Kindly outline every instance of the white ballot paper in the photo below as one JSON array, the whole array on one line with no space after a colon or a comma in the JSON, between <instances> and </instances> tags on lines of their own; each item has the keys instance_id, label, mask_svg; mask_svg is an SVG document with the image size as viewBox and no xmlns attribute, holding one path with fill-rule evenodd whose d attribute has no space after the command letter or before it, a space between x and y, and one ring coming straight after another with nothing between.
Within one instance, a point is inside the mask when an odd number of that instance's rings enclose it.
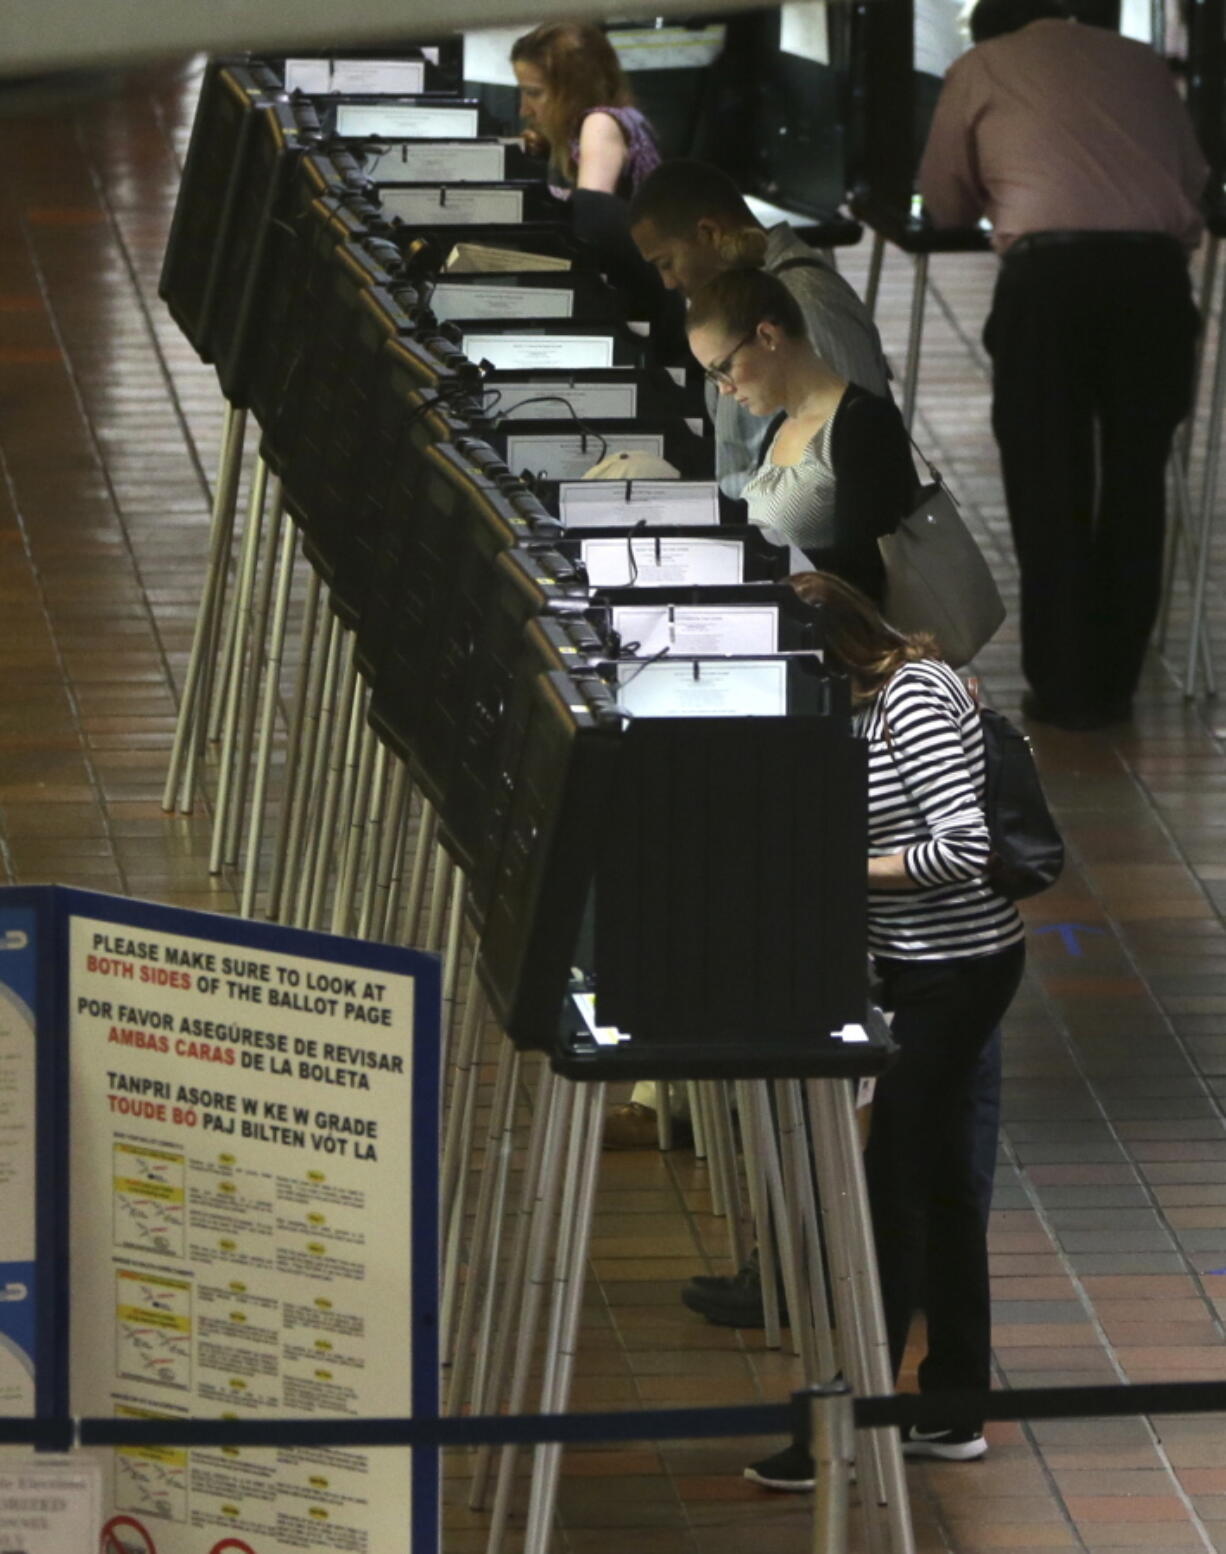
<instances>
[{"instance_id":1,"label":"white ballot paper","mask_svg":"<svg viewBox=\"0 0 1226 1554\"><path fill-rule=\"evenodd\" d=\"M456 274L531 271L565 272L571 270L571 261L563 257L469 242L459 242L453 248L444 265L444 272Z\"/></svg>"},{"instance_id":2,"label":"white ballot paper","mask_svg":"<svg viewBox=\"0 0 1226 1554\"><path fill-rule=\"evenodd\" d=\"M462 349L469 360L476 363L487 360L495 367L508 370L542 368L579 369L613 366L614 341L611 335L584 336L564 334L551 335L470 333L464 335Z\"/></svg>"},{"instance_id":3,"label":"white ballot paper","mask_svg":"<svg viewBox=\"0 0 1226 1554\"><path fill-rule=\"evenodd\" d=\"M5 1457L0 1465L0 1550L14 1554L86 1554L95 1548L101 1511L101 1466L97 1461L84 1456L67 1457L33 1455ZM108 1544L104 1533L104 1548L121 1547L118 1537Z\"/></svg>"},{"instance_id":4,"label":"white ballot paper","mask_svg":"<svg viewBox=\"0 0 1226 1554\"><path fill-rule=\"evenodd\" d=\"M523 220L523 190L514 188L474 188L458 186L404 188L386 185L381 188L381 203L385 212L410 224L435 225L516 224Z\"/></svg>"},{"instance_id":5,"label":"white ballot paper","mask_svg":"<svg viewBox=\"0 0 1226 1554\"><path fill-rule=\"evenodd\" d=\"M743 581L744 550L739 539L720 540L682 537L664 538L641 537L590 538L581 542L581 557L592 587L604 587L738 584Z\"/></svg>"},{"instance_id":6,"label":"white ballot paper","mask_svg":"<svg viewBox=\"0 0 1226 1554\"><path fill-rule=\"evenodd\" d=\"M366 136L475 139L478 132L478 111L476 107L455 108L428 104L366 104L342 103L338 106L336 130L337 136L361 138Z\"/></svg>"},{"instance_id":7,"label":"white ballot paper","mask_svg":"<svg viewBox=\"0 0 1226 1554\"><path fill-rule=\"evenodd\" d=\"M525 29L518 25L510 27L488 28L463 32L463 77L466 82L518 86L510 58L511 47Z\"/></svg>"},{"instance_id":8,"label":"white ballot paper","mask_svg":"<svg viewBox=\"0 0 1226 1554\"><path fill-rule=\"evenodd\" d=\"M495 383L487 385L490 414L508 414L528 400L535 401L528 407L535 419L631 419L637 414L637 386L634 382L604 384L597 382L560 383L555 380L540 379L511 383Z\"/></svg>"},{"instance_id":9,"label":"white ballot paper","mask_svg":"<svg viewBox=\"0 0 1226 1554\"><path fill-rule=\"evenodd\" d=\"M405 141L395 145L378 148L364 163L364 172L375 182L497 182L505 177L505 146L496 141L454 141L426 142Z\"/></svg>"},{"instance_id":10,"label":"white ballot paper","mask_svg":"<svg viewBox=\"0 0 1226 1554\"><path fill-rule=\"evenodd\" d=\"M430 308L439 322L457 319L546 318L569 318L573 315L574 293L568 288L523 287L439 282L430 295Z\"/></svg>"},{"instance_id":11,"label":"white ballot paper","mask_svg":"<svg viewBox=\"0 0 1226 1554\"><path fill-rule=\"evenodd\" d=\"M825 65L830 64L830 54L825 0L792 0L780 7L780 50Z\"/></svg>"},{"instance_id":12,"label":"white ballot paper","mask_svg":"<svg viewBox=\"0 0 1226 1554\"><path fill-rule=\"evenodd\" d=\"M787 712L787 660L724 661L717 659L661 659L653 663L618 662L618 704L637 717L736 716L785 716Z\"/></svg>"},{"instance_id":13,"label":"white ballot paper","mask_svg":"<svg viewBox=\"0 0 1226 1554\"><path fill-rule=\"evenodd\" d=\"M570 436L556 435L507 436L506 462L513 472L526 469L546 479L566 480L577 479L602 458L599 438L578 433ZM601 439L607 444L605 456L626 452L664 456L664 434L633 434Z\"/></svg>"},{"instance_id":14,"label":"white ballot paper","mask_svg":"<svg viewBox=\"0 0 1226 1554\"><path fill-rule=\"evenodd\" d=\"M769 654L777 651L779 610L775 605L742 605L708 606L638 604L613 607L610 621L624 644L637 643L634 656L645 659L663 651L686 655L725 654Z\"/></svg>"},{"instance_id":15,"label":"white ballot paper","mask_svg":"<svg viewBox=\"0 0 1226 1554\"><path fill-rule=\"evenodd\" d=\"M572 997L593 1039L598 1045L613 1046L631 1039L629 1035L612 1026L600 1027L596 1024L595 995L588 993L574 993Z\"/></svg>"},{"instance_id":16,"label":"white ballot paper","mask_svg":"<svg viewBox=\"0 0 1226 1554\"><path fill-rule=\"evenodd\" d=\"M643 523L649 527L672 526L716 526L719 522L718 485L712 481L613 480L565 484L559 490L559 517L565 528L632 528Z\"/></svg>"},{"instance_id":17,"label":"white ballot paper","mask_svg":"<svg viewBox=\"0 0 1226 1554\"><path fill-rule=\"evenodd\" d=\"M423 60L401 61L377 59L286 59L285 64L285 89L290 92L297 90L314 94L335 92L361 94L410 96L422 92L425 85L425 64Z\"/></svg>"}]
</instances>

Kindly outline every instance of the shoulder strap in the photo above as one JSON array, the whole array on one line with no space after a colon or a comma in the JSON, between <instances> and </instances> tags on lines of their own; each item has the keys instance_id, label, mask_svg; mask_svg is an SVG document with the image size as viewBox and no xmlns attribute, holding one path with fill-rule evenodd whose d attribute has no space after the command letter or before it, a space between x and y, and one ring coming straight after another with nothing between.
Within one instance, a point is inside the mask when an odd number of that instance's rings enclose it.
<instances>
[{"instance_id":1,"label":"shoulder strap","mask_svg":"<svg viewBox=\"0 0 1226 1554\"><path fill-rule=\"evenodd\" d=\"M756 464L755 471L762 468L771 445L780 428L787 417L787 410L781 410L770 422L762 439Z\"/></svg>"},{"instance_id":2,"label":"shoulder strap","mask_svg":"<svg viewBox=\"0 0 1226 1554\"><path fill-rule=\"evenodd\" d=\"M909 443L915 454L928 472L932 484L942 488L954 500L948 489L939 470L931 461L919 446L904 422L904 428ZM851 398L850 403L841 405L840 410L853 409L858 402L869 406L878 397L865 390ZM853 384L852 388L859 387Z\"/></svg>"},{"instance_id":3,"label":"shoulder strap","mask_svg":"<svg viewBox=\"0 0 1226 1554\"><path fill-rule=\"evenodd\" d=\"M768 272L777 276L788 270L801 267L827 270L831 267L817 255L810 256L800 255L786 259Z\"/></svg>"},{"instance_id":4,"label":"shoulder strap","mask_svg":"<svg viewBox=\"0 0 1226 1554\"><path fill-rule=\"evenodd\" d=\"M932 483L944 490L949 494L940 471L929 459L916 442L911 434L910 429L906 428L908 440L914 452L928 472Z\"/></svg>"}]
</instances>

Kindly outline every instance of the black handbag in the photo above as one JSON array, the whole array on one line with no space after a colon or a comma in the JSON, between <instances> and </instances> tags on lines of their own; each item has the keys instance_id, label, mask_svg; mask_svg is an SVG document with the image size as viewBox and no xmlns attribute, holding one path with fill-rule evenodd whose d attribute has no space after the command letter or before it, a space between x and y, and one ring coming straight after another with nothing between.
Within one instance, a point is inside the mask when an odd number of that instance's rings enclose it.
<instances>
[{"instance_id":1,"label":"black handbag","mask_svg":"<svg viewBox=\"0 0 1226 1554\"><path fill-rule=\"evenodd\" d=\"M991 708L979 707L985 747L985 787L984 810L992 845L987 874L992 887L1010 900L1020 900L1039 893L1056 883L1064 864L1064 843L1048 806L1029 739L1003 715Z\"/></svg>"},{"instance_id":2,"label":"black handbag","mask_svg":"<svg viewBox=\"0 0 1226 1554\"><path fill-rule=\"evenodd\" d=\"M1064 865L1064 842L1046 801L1030 741L1008 718L990 707L977 706L984 740L985 776L983 811L992 846L985 874L992 888L1009 900L1021 900L1044 891L1057 881ZM887 748L900 776L888 722L883 719Z\"/></svg>"}]
</instances>

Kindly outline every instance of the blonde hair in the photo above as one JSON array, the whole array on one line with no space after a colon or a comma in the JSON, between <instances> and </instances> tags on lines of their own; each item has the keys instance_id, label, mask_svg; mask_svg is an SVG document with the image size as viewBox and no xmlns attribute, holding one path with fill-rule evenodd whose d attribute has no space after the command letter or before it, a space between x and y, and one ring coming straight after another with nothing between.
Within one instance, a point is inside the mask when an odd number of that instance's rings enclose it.
<instances>
[{"instance_id":1,"label":"blonde hair","mask_svg":"<svg viewBox=\"0 0 1226 1554\"><path fill-rule=\"evenodd\" d=\"M821 610L824 643L850 674L852 702L870 701L904 663L942 657L933 638L926 634L903 634L888 624L865 594L832 574L819 572L794 574L785 580L805 603Z\"/></svg>"},{"instance_id":2,"label":"blonde hair","mask_svg":"<svg viewBox=\"0 0 1226 1554\"><path fill-rule=\"evenodd\" d=\"M803 313L796 299L780 279L763 268L726 268L697 289L690 300L686 316L687 334L714 322L736 336L749 336L761 322L773 322L789 339L804 339L806 333Z\"/></svg>"},{"instance_id":3,"label":"blonde hair","mask_svg":"<svg viewBox=\"0 0 1226 1554\"><path fill-rule=\"evenodd\" d=\"M577 136L585 113L599 107L631 107L634 100L616 53L601 27L581 22L544 23L517 39L511 50L511 63L526 63L538 69L544 78L547 96L540 124L541 132L550 145L550 166L573 183L578 169L570 146Z\"/></svg>"}]
</instances>

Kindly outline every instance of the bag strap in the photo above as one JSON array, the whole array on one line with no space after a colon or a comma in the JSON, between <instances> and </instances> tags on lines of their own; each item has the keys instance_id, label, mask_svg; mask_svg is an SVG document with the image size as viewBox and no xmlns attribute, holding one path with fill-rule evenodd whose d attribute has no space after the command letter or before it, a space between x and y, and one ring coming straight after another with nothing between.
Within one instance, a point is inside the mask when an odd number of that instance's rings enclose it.
<instances>
[{"instance_id":1,"label":"bag strap","mask_svg":"<svg viewBox=\"0 0 1226 1554\"><path fill-rule=\"evenodd\" d=\"M832 267L818 256L797 255L787 259L767 272L777 276L788 270L798 268L808 268L828 270Z\"/></svg>"},{"instance_id":2,"label":"bag strap","mask_svg":"<svg viewBox=\"0 0 1226 1554\"><path fill-rule=\"evenodd\" d=\"M956 502L945 483L941 473L919 446L904 422L904 427L910 447L928 472L932 484L942 489L957 506ZM853 399L851 409L857 403L869 403L874 396L866 393L862 399L860 395ZM804 263L807 261L799 260L788 263Z\"/></svg>"},{"instance_id":3,"label":"bag strap","mask_svg":"<svg viewBox=\"0 0 1226 1554\"><path fill-rule=\"evenodd\" d=\"M762 468L770 448L782 425L788 418L787 410L781 410L769 424L762 438L754 473Z\"/></svg>"},{"instance_id":4,"label":"bag strap","mask_svg":"<svg viewBox=\"0 0 1226 1554\"><path fill-rule=\"evenodd\" d=\"M940 472L918 445L908 427L907 434L911 447L929 473L932 483L940 487L954 500L946 485Z\"/></svg>"}]
</instances>

